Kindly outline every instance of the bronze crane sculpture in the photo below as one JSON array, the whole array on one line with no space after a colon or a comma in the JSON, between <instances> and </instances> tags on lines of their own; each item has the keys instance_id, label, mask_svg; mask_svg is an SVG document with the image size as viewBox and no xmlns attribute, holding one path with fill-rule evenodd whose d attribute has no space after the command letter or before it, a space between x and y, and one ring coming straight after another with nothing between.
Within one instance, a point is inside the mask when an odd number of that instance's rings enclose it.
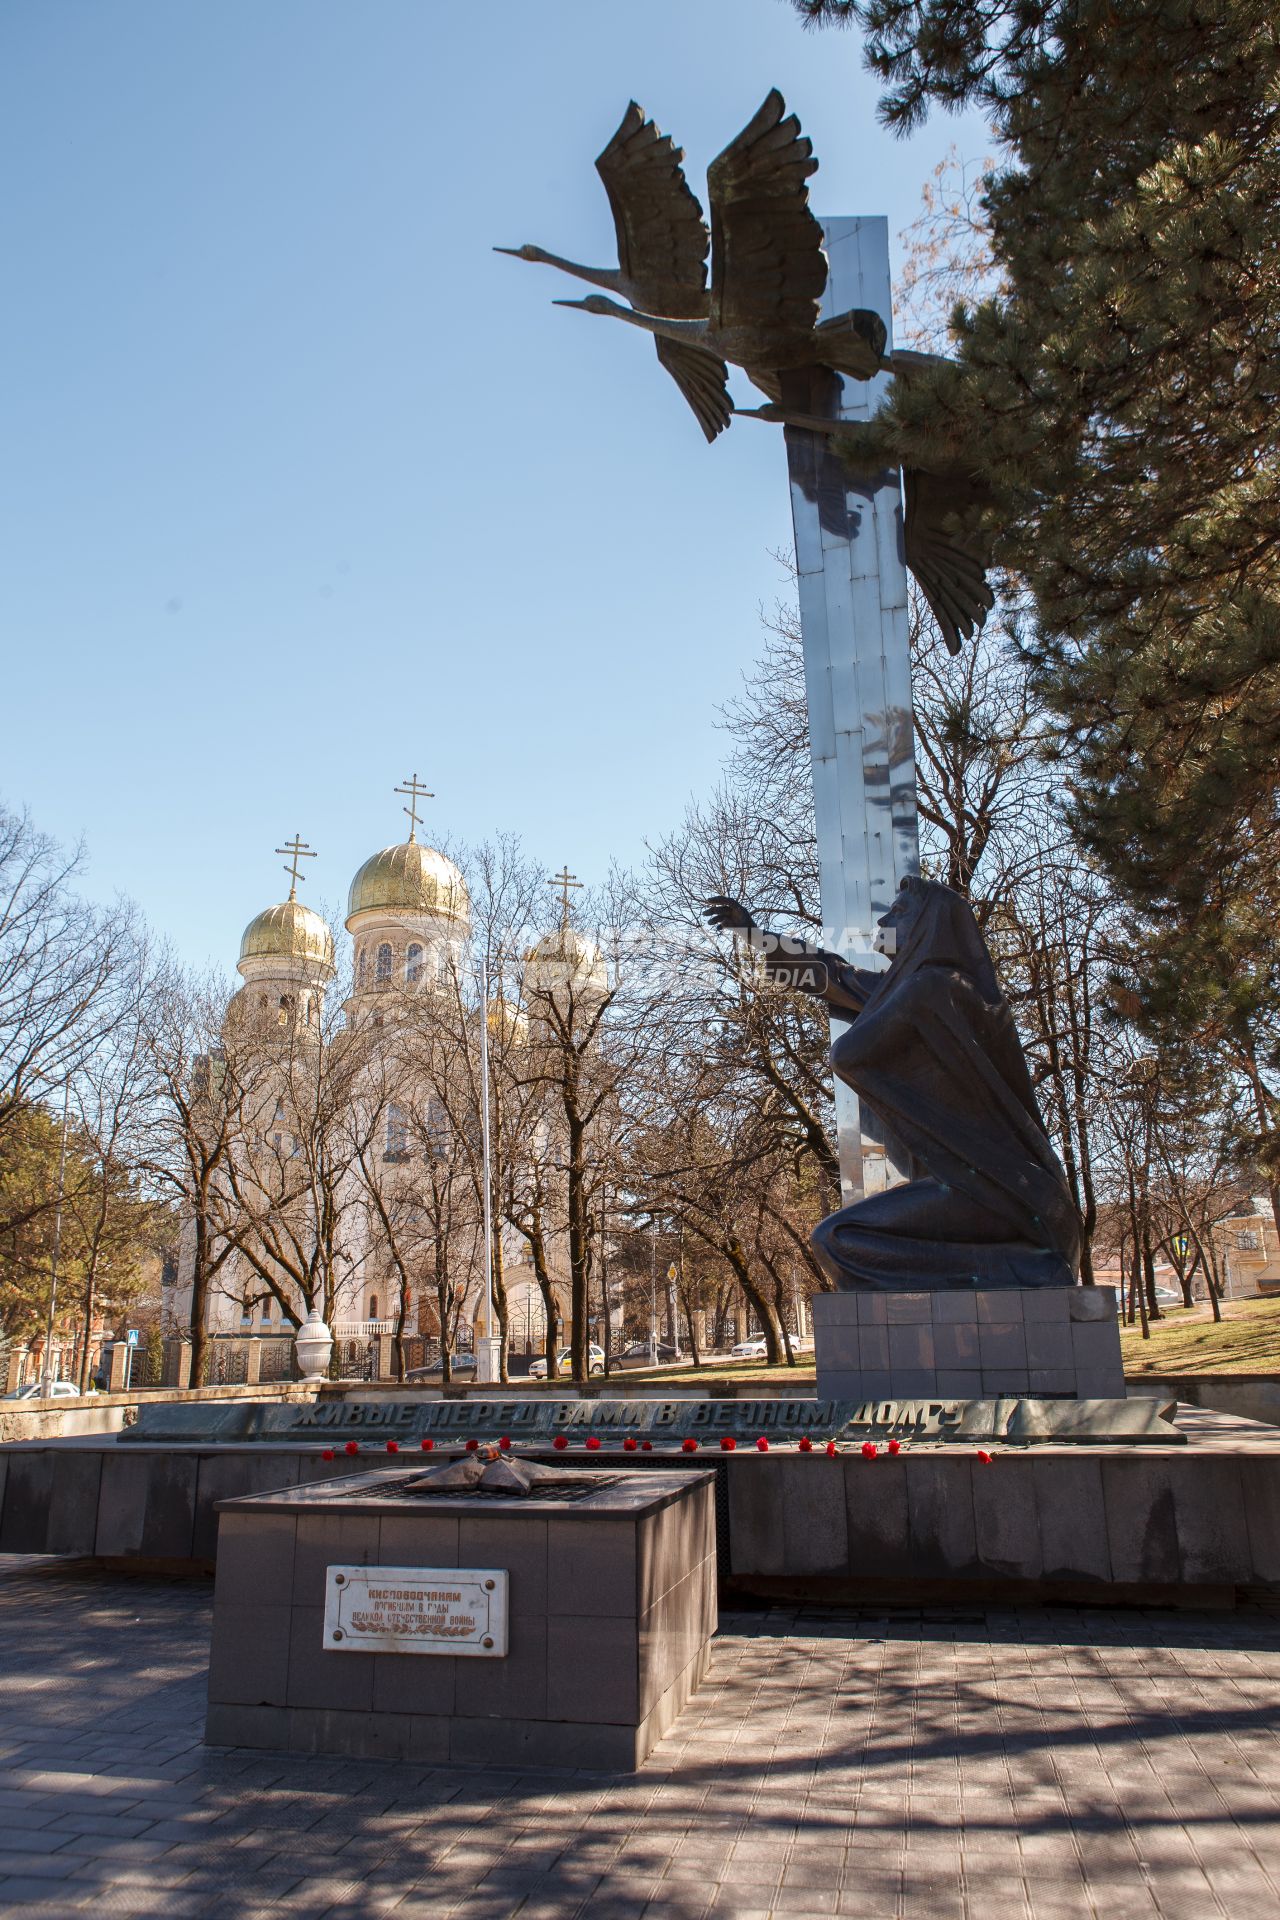
<instances>
[{"instance_id":1,"label":"bronze crane sculpture","mask_svg":"<svg viewBox=\"0 0 1280 1920\"><path fill-rule=\"evenodd\" d=\"M873 310L855 309L820 323L817 312L828 274L821 226L809 207L807 182L818 166L810 143L774 88L754 117L709 167L710 232L680 166L683 154L633 103L596 163L613 209L620 261L617 269L591 269L531 246L495 250L550 265L622 296L628 306L598 294L554 303L622 320L653 335L660 360L679 385L710 442L729 425L733 414L726 362L739 366L771 402L755 416L800 428L838 434L846 424L811 411L836 374L865 381L882 371L903 375L933 356L886 352L886 324ZM982 498L973 475L905 471L904 553L952 653L983 623L992 604L983 545L970 533L952 531L952 519Z\"/></svg>"},{"instance_id":2,"label":"bronze crane sculpture","mask_svg":"<svg viewBox=\"0 0 1280 1920\"><path fill-rule=\"evenodd\" d=\"M591 269L534 246L494 249L527 261L554 266L575 277L620 295L636 308L678 318L696 318L707 312L707 260L710 238L698 201L688 186L680 164L684 153L631 101L619 127L595 162L614 216L619 263L616 269ZM732 409L724 360L700 345L659 336L654 339L658 358L682 391L710 443L728 425Z\"/></svg>"}]
</instances>

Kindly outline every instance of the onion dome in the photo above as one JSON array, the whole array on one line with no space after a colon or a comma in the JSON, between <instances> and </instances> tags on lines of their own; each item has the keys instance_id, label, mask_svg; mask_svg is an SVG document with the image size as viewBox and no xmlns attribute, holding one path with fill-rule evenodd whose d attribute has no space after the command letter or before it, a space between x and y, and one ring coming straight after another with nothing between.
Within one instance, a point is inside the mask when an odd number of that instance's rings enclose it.
<instances>
[{"instance_id":1,"label":"onion dome","mask_svg":"<svg viewBox=\"0 0 1280 1920\"><path fill-rule=\"evenodd\" d=\"M454 863L436 849L413 841L385 848L364 863L352 882L349 895L347 927L361 914L403 914L432 916L465 927L469 921L469 898L461 872Z\"/></svg>"},{"instance_id":2,"label":"onion dome","mask_svg":"<svg viewBox=\"0 0 1280 1920\"><path fill-rule=\"evenodd\" d=\"M266 960L292 961L307 967L332 972L334 964L334 950L330 928L321 916L295 899L268 908L254 918L245 929L240 948L241 970L245 961Z\"/></svg>"},{"instance_id":3,"label":"onion dome","mask_svg":"<svg viewBox=\"0 0 1280 1920\"><path fill-rule=\"evenodd\" d=\"M564 924L540 939L526 957L532 987L547 992L568 984L577 993L608 993L609 987L607 967L599 949L570 925Z\"/></svg>"},{"instance_id":4,"label":"onion dome","mask_svg":"<svg viewBox=\"0 0 1280 1920\"><path fill-rule=\"evenodd\" d=\"M486 1024L491 1042L509 1046L521 1046L527 1042L529 1034L529 1024L525 1013L515 1004L499 996L493 996L488 1003Z\"/></svg>"}]
</instances>

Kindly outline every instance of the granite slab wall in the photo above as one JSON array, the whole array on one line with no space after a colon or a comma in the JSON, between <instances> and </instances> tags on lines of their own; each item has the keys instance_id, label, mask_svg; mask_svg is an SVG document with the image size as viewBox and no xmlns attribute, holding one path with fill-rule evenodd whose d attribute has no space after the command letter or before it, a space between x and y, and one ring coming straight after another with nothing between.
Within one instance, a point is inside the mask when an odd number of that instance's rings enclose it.
<instances>
[{"instance_id":1,"label":"granite slab wall","mask_svg":"<svg viewBox=\"0 0 1280 1920\"><path fill-rule=\"evenodd\" d=\"M335 1509L299 1492L270 1501L229 1503L221 1513L206 1738L212 1744L417 1760L633 1768L665 1732L703 1677L717 1618L713 1475L702 1473L636 1485L614 1512L510 1502L380 1511L372 1494ZM326 1567L334 1564L499 1567L509 1571L508 1653L503 1659L335 1651L324 1647L322 1627Z\"/></svg>"},{"instance_id":2,"label":"granite slab wall","mask_svg":"<svg viewBox=\"0 0 1280 1920\"><path fill-rule=\"evenodd\" d=\"M1012 1594L1096 1590L1098 1597L1234 1588L1280 1586L1280 1450L1110 1449L1002 1451L987 1464L965 1449L939 1449L894 1457L771 1455L727 1464L734 1583L769 1590L772 1581L831 1583L872 1596L924 1584L963 1588L1008 1586Z\"/></svg>"},{"instance_id":3,"label":"granite slab wall","mask_svg":"<svg viewBox=\"0 0 1280 1920\"><path fill-rule=\"evenodd\" d=\"M1115 1289L1106 1287L902 1292L869 1290L817 1295L812 1301L818 1397L839 1400L883 1400L927 1396L959 1401L1018 1395L1091 1399L1124 1398L1125 1392Z\"/></svg>"}]
</instances>

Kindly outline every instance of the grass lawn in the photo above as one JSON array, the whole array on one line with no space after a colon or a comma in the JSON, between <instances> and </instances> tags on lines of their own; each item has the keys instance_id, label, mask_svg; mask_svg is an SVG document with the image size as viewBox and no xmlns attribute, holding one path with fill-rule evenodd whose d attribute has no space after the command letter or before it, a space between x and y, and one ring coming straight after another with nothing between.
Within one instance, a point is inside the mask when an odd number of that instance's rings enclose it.
<instances>
[{"instance_id":1,"label":"grass lawn","mask_svg":"<svg viewBox=\"0 0 1280 1920\"><path fill-rule=\"evenodd\" d=\"M1215 1323L1208 1305L1164 1310L1162 1320L1151 1323L1151 1337L1144 1342L1140 1326L1122 1328L1122 1348L1126 1374L1256 1373L1280 1372L1280 1297L1235 1300L1222 1303L1223 1322Z\"/></svg>"},{"instance_id":2,"label":"grass lawn","mask_svg":"<svg viewBox=\"0 0 1280 1920\"><path fill-rule=\"evenodd\" d=\"M1280 1372L1280 1300L1280 1296L1223 1302L1223 1322L1215 1324L1208 1305L1164 1310L1164 1318L1151 1324L1151 1337L1144 1342L1140 1327L1121 1327L1122 1349L1126 1374L1239 1373ZM773 1391L790 1389L802 1396L813 1391L814 1375L812 1354L803 1354L796 1368L771 1367L766 1361L731 1362L717 1358L696 1369L691 1365L625 1373L613 1377L620 1392L643 1385L646 1392L679 1384L761 1386Z\"/></svg>"}]
</instances>

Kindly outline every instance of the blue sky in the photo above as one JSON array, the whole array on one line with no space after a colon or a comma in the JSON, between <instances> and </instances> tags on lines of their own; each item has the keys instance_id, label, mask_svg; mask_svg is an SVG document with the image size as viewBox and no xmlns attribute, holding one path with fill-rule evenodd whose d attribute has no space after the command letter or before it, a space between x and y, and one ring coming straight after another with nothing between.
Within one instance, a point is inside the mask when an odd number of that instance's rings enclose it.
<instances>
[{"instance_id":1,"label":"blue sky","mask_svg":"<svg viewBox=\"0 0 1280 1920\"><path fill-rule=\"evenodd\" d=\"M233 962L242 924L286 886L272 850L297 829L319 849L304 895L337 908L357 864L404 833L394 786L415 768L433 790L426 833L458 841L513 830L548 864L599 879L612 857L633 862L714 779L722 747L715 716L759 645L758 611L784 589L772 553L791 541L783 451L777 431L743 422L710 448L643 340L616 325L552 307L561 277L489 251L529 240L586 261L611 260L612 224L592 163L632 95L681 143L700 198L706 164L777 83L816 144L818 213L886 212L895 234L915 216L922 181L953 140L968 157L987 149L977 121L936 119L908 143L882 131L854 34L804 32L784 0L497 0L464 8L429 0L9 0L0 13L0 245L10 292L0 311L0 629L7 666L1 794L61 838L88 837L91 891L128 893L191 962Z\"/></svg>"}]
</instances>

